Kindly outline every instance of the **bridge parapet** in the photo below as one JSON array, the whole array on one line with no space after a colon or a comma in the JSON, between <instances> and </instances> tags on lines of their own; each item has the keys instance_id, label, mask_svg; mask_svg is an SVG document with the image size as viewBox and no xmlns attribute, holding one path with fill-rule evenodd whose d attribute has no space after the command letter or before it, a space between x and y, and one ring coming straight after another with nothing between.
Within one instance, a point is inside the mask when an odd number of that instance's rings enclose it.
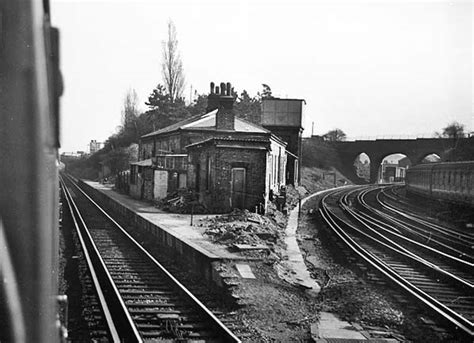
<instances>
[{"instance_id":1,"label":"bridge parapet","mask_svg":"<svg viewBox=\"0 0 474 343\"><path fill-rule=\"evenodd\" d=\"M373 136L350 136L346 137L345 141L364 141L387 140L405 140L428 139L438 139L437 137L433 137L433 133L421 133L423 134L409 135L401 134L397 135L389 134L384 134Z\"/></svg>"},{"instance_id":2,"label":"bridge parapet","mask_svg":"<svg viewBox=\"0 0 474 343\"><path fill-rule=\"evenodd\" d=\"M370 160L371 166L370 176L371 182L376 182L378 173L378 169L384 158L393 154L403 154L408 157L413 165L420 164L423 158L431 154L436 154L442 158L450 149L454 148L461 142L470 138L457 139L443 138L418 138L409 139L386 139L364 140L351 141L325 142L323 143L333 146L337 152L343 165L346 169L351 168L357 156L363 153L367 154Z\"/></svg>"}]
</instances>

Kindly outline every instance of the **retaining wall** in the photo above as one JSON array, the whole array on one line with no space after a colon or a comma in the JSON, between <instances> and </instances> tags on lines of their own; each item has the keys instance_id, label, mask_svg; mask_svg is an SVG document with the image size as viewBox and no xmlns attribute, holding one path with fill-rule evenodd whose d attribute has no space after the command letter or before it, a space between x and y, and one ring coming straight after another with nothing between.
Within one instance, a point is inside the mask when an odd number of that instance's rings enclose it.
<instances>
[{"instance_id":1,"label":"retaining wall","mask_svg":"<svg viewBox=\"0 0 474 343\"><path fill-rule=\"evenodd\" d=\"M187 242L181 240L157 225L151 222L125 205L118 202L106 194L95 188L80 180L79 185L88 195L106 209L114 214L121 215L128 224L144 232L148 233L153 241L167 252L169 256L179 263L186 265L187 269L195 273L206 280L209 286L224 290L225 285L221 277L215 267L218 261L222 261L221 257L211 255L199 247Z\"/></svg>"}]
</instances>

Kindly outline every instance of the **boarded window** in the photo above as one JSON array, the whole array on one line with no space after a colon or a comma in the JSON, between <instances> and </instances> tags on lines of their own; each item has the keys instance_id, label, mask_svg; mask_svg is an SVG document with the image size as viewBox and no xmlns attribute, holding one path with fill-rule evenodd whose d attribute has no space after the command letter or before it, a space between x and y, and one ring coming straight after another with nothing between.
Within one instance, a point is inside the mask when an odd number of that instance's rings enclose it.
<instances>
[{"instance_id":1,"label":"boarded window","mask_svg":"<svg viewBox=\"0 0 474 343\"><path fill-rule=\"evenodd\" d=\"M187 187L187 174L185 173L179 173L178 180L178 186L181 190L182 189Z\"/></svg>"},{"instance_id":2,"label":"boarded window","mask_svg":"<svg viewBox=\"0 0 474 343\"><path fill-rule=\"evenodd\" d=\"M130 171L130 184L136 184L137 182L137 166L133 165L132 164Z\"/></svg>"}]
</instances>

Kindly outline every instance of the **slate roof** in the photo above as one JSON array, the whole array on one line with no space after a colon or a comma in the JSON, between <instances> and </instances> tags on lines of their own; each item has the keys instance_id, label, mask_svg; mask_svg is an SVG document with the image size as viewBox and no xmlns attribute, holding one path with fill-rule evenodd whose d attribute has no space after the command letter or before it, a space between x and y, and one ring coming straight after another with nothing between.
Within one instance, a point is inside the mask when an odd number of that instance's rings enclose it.
<instances>
[{"instance_id":1,"label":"slate roof","mask_svg":"<svg viewBox=\"0 0 474 343\"><path fill-rule=\"evenodd\" d=\"M180 130L216 130L216 115L218 111L217 109L212 111L205 114L191 117L180 122L176 123L164 128L142 136L142 138L149 137ZM238 117L234 116L234 130L232 130L236 132L257 133L271 133L268 130L256 124L251 123L245 120Z\"/></svg>"},{"instance_id":2,"label":"slate roof","mask_svg":"<svg viewBox=\"0 0 474 343\"><path fill-rule=\"evenodd\" d=\"M131 162L130 164L132 165L145 166L151 166L152 164L152 159L147 159L139 161L135 162Z\"/></svg>"},{"instance_id":3,"label":"slate roof","mask_svg":"<svg viewBox=\"0 0 474 343\"><path fill-rule=\"evenodd\" d=\"M221 137L212 137L198 142L187 145L186 148L188 148L208 143L214 141L218 141L237 142L242 142L263 143L268 143L268 140L264 139L248 138L241 138Z\"/></svg>"}]
</instances>

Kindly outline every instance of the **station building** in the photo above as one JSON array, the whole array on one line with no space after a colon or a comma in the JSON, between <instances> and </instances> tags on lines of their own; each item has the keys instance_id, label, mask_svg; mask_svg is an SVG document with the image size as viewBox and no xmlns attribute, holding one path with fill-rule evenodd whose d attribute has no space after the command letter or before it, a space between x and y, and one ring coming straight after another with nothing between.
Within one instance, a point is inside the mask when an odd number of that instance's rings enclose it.
<instances>
[{"instance_id":1,"label":"station building","mask_svg":"<svg viewBox=\"0 0 474 343\"><path fill-rule=\"evenodd\" d=\"M271 197L277 194L288 184L298 184L298 162L299 158L298 137L301 133L301 110L292 115L297 116L286 134L287 141L266 127L235 116L233 109L234 98L231 93L231 85L222 83L216 88L212 82L206 113L192 117L141 137L139 148L139 161L131 164L129 186L130 193L133 197L151 200L159 200L180 189L194 190L198 202L214 213L229 212L232 208L261 209L266 208ZM283 124L276 119L272 118L272 123ZM296 139L292 138L298 125ZM292 145L293 153L288 150L288 145ZM284 133L284 125L280 125L280 131ZM267 112L263 111L270 118L268 107ZM272 105L274 110L279 106ZM284 121L289 122L285 116Z\"/></svg>"}]
</instances>

